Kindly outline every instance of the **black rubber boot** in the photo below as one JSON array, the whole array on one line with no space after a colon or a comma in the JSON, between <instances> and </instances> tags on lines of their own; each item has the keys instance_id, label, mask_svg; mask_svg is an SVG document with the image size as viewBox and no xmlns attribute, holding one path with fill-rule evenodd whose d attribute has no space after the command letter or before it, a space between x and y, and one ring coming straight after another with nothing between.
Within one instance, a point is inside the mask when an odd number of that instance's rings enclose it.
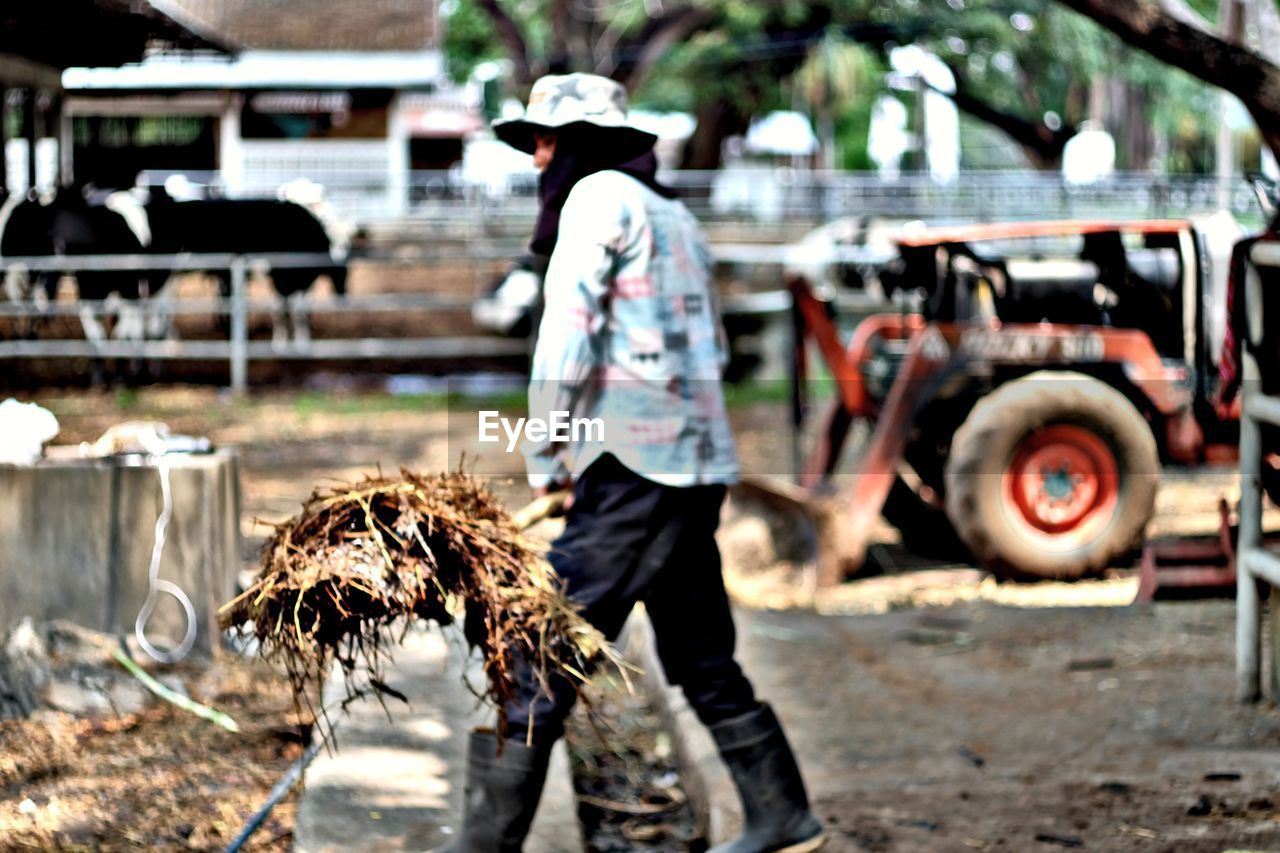
<instances>
[{"instance_id":1,"label":"black rubber boot","mask_svg":"<svg viewBox=\"0 0 1280 853\"><path fill-rule=\"evenodd\" d=\"M710 727L724 761L731 773L743 802L744 828L739 837L711 849L710 853L801 853L816 850L824 844L826 839L822 826L811 812L803 782L793 754L778 720L769 705L762 705L754 711L716 724Z\"/></svg>"},{"instance_id":2,"label":"black rubber boot","mask_svg":"<svg viewBox=\"0 0 1280 853\"><path fill-rule=\"evenodd\" d=\"M464 797L464 819L457 836L446 845L437 849L437 853L519 853L531 824L543 788L552 744L538 744L531 747L517 738L507 738L499 756L496 737L492 733L477 731L470 734Z\"/></svg>"}]
</instances>

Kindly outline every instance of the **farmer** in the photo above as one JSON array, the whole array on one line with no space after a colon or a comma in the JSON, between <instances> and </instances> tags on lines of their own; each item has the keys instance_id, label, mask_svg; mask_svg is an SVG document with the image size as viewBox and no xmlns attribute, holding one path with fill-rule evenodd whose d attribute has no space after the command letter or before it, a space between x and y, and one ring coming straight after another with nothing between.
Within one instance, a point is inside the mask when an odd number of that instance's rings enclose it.
<instances>
[{"instance_id":1,"label":"farmer","mask_svg":"<svg viewBox=\"0 0 1280 853\"><path fill-rule=\"evenodd\" d=\"M577 431L574 441L525 442L529 481L538 494L572 487L565 531L553 544L549 559L588 619L612 641L637 602L644 602L668 681L682 687L692 708L712 732L744 802L745 827L741 837L713 849L735 853L815 850L826 838L813 814L794 758L773 710L758 701L733 656L735 636L714 535L727 485L739 475L720 382L727 351L709 275L710 258L704 235L692 214L655 178L654 136L627 124L625 88L610 79L587 74L543 77L534 84L524 118L494 123L498 138L533 156L540 175L541 208L531 248L550 257L529 394L529 420L562 411L600 426ZM522 693L505 708L511 735L499 755L493 734L474 732L470 739L464 826L447 851L519 851L538 803L551 750L576 697L567 679L545 681L524 667Z\"/></svg>"}]
</instances>

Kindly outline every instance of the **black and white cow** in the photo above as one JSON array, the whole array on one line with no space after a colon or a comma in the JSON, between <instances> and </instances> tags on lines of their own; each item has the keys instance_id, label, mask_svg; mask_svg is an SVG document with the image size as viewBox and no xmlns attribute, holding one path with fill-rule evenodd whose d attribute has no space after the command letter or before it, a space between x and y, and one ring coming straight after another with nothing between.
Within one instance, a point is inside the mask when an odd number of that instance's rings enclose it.
<instances>
[{"instance_id":1,"label":"black and white cow","mask_svg":"<svg viewBox=\"0 0 1280 853\"><path fill-rule=\"evenodd\" d=\"M73 274L80 300L117 302L112 337L129 339L160 336L167 327L164 315L155 314L148 324L137 301L161 291L168 273L150 270L78 270L72 257L86 255L141 254L148 251L150 239L146 213L141 204L127 193L66 188L45 196L10 197L0 209L0 257L64 256L68 259L64 270ZM13 302L32 301L38 308L55 299L61 271L30 270L22 264L5 264L5 294ZM98 317L86 309L80 315L87 339L104 340L108 333Z\"/></svg>"},{"instance_id":2,"label":"black and white cow","mask_svg":"<svg viewBox=\"0 0 1280 853\"><path fill-rule=\"evenodd\" d=\"M324 223L307 207L289 200L215 198L177 201L161 190L153 190L146 207L151 229L151 251L158 253L313 254L326 256L326 261L307 267L276 266L267 273L282 301L273 317L273 341L279 345L291 337L299 343L309 339L303 295L321 275L329 278L338 297L346 294L347 248L331 236ZM231 270L222 268L204 270L216 280L223 297L231 295Z\"/></svg>"},{"instance_id":3,"label":"black and white cow","mask_svg":"<svg viewBox=\"0 0 1280 853\"><path fill-rule=\"evenodd\" d=\"M46 198L12 198L0 210L0 256L214 253L252 254L297 253L326 255L326 262L301 268L279 267L268 273L281 302L273 316L273 340L280 345L290 336L301 342L309 338L301 296L320 275L329 277L338 296L345 294L347 247L334 239L319 218L304 205L284 200L228 199L175 200L157 188L139 196L127 191L99 191L83 189L64 189ZM139 298L159 295L171 273L164 269L115 271L77 270L70 260L66 268L74 273L81 300L120 299L120 316L113 337L158 337L158 328L171 329L163 305L145 315L135 307ZM41 303L55 298L59 273L34 272L17 265L6 265L5 292L12 301L31 300ZM80 314L88 339L102 339L106 331L87 310ZM230 269L207 270L218 281L223 296L230 294Z\"/></svg>"},{"instance_id":4,"label":"black and white cow","mask_svg":"<svg viewBox=\"0 0 1280 853\"><path fill-rule=\"evenodd\" d=\"M51 218L43 206L30 202L21 194L13 194L6 197L0 209L0 256L39 256L52 254L52 242L50 234ZM26 264L5 262L3 286L6 298L15 305L31 301L41 308L48 304L56 280L43 272L32 272Z\"/></svg>"}]
</instances>

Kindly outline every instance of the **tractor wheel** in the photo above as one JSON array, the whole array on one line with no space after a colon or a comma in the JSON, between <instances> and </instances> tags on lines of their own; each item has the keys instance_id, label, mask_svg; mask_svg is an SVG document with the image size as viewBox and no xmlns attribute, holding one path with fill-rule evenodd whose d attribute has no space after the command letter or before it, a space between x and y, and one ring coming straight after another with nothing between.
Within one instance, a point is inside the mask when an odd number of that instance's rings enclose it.
<instances>
[{"instance_id":1,"label":"tractor wheel","mask_svg":"<svg viewBox=\"0 0 1280 853\"><path fill-rule=\"evenodd\" d=\"M912 553L927 559L961 562L968 562L971 558L968 549L958 536L954 527L944 511L928 503L901 477L896 477L881 509L883 518L901 533L903 547Z\"/></svg>"},{"instance_id":2,"label":"tractor wheel","mask_svg":"<svg viewBox=\"0 0 1280 853\"><path fill-rule=\"evenodd\" d=\"M1077 373L1044 371L1005 384L978 402L955 435L945 473L947 515L978 561L999 576L1014 579L1040 578L1071 579L1097 573L1138 546L1153 511L1160 465L1152 430L1143 416L1120 392L1096 379Z\"/></svg>"}]
</instances>

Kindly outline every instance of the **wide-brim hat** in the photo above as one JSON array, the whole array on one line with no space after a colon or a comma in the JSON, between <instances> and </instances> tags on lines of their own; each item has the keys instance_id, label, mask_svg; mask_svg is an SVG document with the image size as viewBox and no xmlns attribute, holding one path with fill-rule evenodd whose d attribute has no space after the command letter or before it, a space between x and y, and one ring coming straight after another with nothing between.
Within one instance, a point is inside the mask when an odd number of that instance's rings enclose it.
<instances>
[{"instance_id":1,"label":"wide-brim hat","mask_svg":"<svg viewBox=\"0 0 1280 853\"><path fill-rule=\"evenodd\" d=\"M657 141L657 136L630 124L627 117L627 93L621 83L599 75L576 73L565 75L547 75L534 82L524 115L520 118L493 122L493 129L497 137L518 150L532 155L536 149L535 133L555 132L559 135L570 134L606 145L623 160L631 159L651 149Z\"/></svg>"}]
</instances>

